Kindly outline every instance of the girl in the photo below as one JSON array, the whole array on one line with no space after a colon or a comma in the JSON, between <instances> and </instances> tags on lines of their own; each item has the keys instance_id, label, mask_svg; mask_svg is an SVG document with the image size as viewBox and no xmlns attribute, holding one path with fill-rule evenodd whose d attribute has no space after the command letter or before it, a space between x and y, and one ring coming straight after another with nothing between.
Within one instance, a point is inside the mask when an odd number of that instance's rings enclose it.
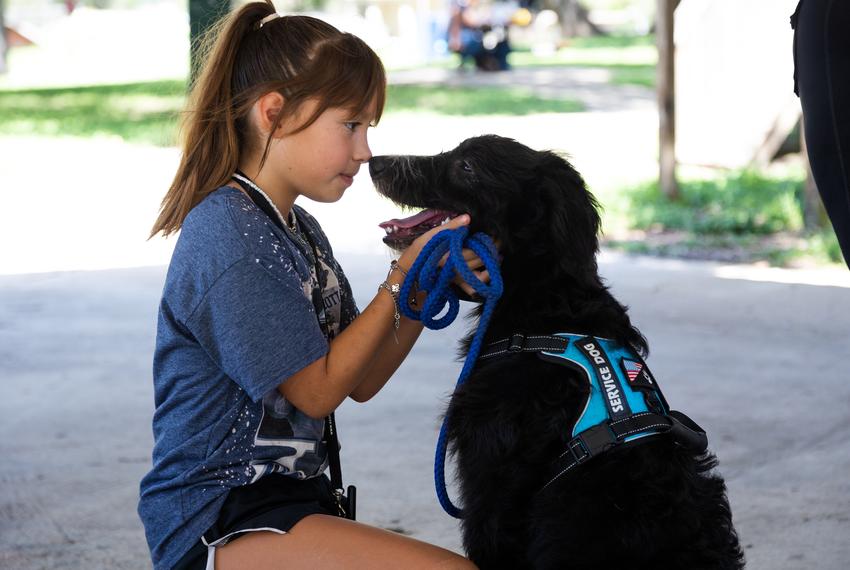
<instances>
[{"instance_id":1,"label":"girl","mask_svg":"<svg viewBox=\"0 0 850 570\"><path fill-rule=\"evenodd\" d=\"M380 60L364 42L319 20L300 16L278 17L271 2L252 2L235 11L220 25L192 93L181 163L151 234L181 231L168 271L159 312L154 364L155 399L153 468L142 481L139 508L155 568L474 568L469 561L447 550L343 518L326 476L325 418L348 396L362 403L377 393L401 363L421 332L421 324L398 318L397 286L425 243L437 231L470 223L465 214L417 239L394 263L372 302L359 315L348 283L318 223L293 201L300 195L325 203L339 200L359 169L371 157L366 129L381 117L386 80ZM470 268L479 268L482 262L466 251Z\"/></svg>"}]
</instances>

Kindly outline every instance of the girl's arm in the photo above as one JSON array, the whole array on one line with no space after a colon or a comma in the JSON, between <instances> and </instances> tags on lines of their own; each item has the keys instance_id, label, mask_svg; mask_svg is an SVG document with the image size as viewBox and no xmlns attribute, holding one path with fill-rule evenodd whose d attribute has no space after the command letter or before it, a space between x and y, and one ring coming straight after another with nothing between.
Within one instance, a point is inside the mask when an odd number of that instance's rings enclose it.
<instances>
[{"instance_id":1,"label":"girl's arm","mask_svg":"<svg viewBox=\"0 0 850 570\"><path fill-rule=\"evenodd\" d=\"M384 348L391 343L396 344L393 335L393 316L395 312L395 303L388 291L378 290L373 300L350 325L331 342L328 353L291 376L278 386L279 392L298 409L314 418L322 418L336 409L345 398L354 393L367 377L373 378L363 390L354 395L355 399L367 399L379 390L407 354L421 331L421 325L404 319L399 329L399 346ZM446 229L453 229L469 223L469 217L464 215L428 232L416 240L413 245L405 251L400 262L405 267L410 267L418 254L433 234ZM403 282L399 271L393 271L387 280L389 284Z\"/></svg>"},{"instance_id":2,"label":"girl's arm","mask_svg":"<svg viewBox=\"0 0 850 570\"><path fill-rule=\"evenodd\" d=\"M372 398L386 383L395 372L404 360L420 335L424 327L420 321L415 321L402 316L399 328L395 336L392 331L382 340L379 350L375 354L362 382L349 396L356 401L364 402ZM424 302L425 295L420 292L417 296L417 304L421 307Z\"/></svg>"},{"instance_id":3,"label":"girl's arm","mask_svg":"<svg viewBox=\"0 0 850 570\"><path fill-rule=\"evenodd\" d=\"M398 342L392 332L385 337L370 366L363 381L350 395L352 399L361 402L367 401L380 391L402 363L423 330L423 326L421 322L402 317L400 326L397 332ZM463 254L468 266L482 282L488 282L489 276L486 270L481 270L484 264L472 250L464 250ZM453 281L468 294L472 296L475 292L471 286L458 277ZM425 300L425 293L419 292L416 299L416 306L422 307ZM402 281L403 277L399 276L398 281ZM394 271L391 275L398 273Z\"/></svg>"}]
</instances>

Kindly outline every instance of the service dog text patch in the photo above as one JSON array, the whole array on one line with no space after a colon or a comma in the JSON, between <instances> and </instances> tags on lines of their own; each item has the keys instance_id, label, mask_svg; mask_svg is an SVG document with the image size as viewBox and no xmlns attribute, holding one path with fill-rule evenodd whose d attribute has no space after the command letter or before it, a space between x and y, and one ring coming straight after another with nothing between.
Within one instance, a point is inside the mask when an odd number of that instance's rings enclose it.
<instances>
[{"instance_id":1,"label":"service dog text patch","mask_svg":"<svg viewBox=\"0 0 850 570\"><path fill-rule=\"evenodd\" d=\"M599 342L593 337L586 337L577 341L576 345L586 356L590 364L594 367L599 384L604 396L603 398L611 420L617 420L631 415L631 411L616 373L607 355Z\"/></svg>"}]
</instances>

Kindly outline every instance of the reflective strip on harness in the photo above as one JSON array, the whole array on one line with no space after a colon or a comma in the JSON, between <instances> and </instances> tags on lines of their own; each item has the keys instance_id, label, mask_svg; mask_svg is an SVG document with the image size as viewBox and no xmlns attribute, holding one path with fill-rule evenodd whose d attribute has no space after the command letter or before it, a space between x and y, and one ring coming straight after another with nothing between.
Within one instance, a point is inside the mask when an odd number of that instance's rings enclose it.
<instances>
[{"instance_id":1,"label":"reflective strip on harness","mask_svg":"<svg viewBox=\"0 0 850 570\"><path fill-rule=\"evenodd\" d=\"M645 412L666 413L663 399L646 366L633 350L609 339L566 333L558 333L554 336L563 337L569 343L563 352L541 352L541 357L584 371L590 386L590 392L584 409L572 430L573 437L597 425L609 421L617 421ZM637 373L629 373L628 369L637 367L626 363L638 363L640 367ZM627 436L626 441L649 434L643 433ZM629 380L633 375L634 381Z\"/></svg>"}]
</instances>

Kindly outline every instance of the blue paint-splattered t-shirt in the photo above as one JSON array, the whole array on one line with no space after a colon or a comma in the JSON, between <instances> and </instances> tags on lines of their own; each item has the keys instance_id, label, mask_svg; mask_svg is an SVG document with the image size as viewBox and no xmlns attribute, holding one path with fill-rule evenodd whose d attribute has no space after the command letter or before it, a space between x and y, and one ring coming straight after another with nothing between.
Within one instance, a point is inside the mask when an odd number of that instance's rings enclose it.
<instances>
[{"instance_id":1,"label":"blue paint-splattered t-shirt","mask_svg":"<svg viewBox=\"0 0 850 570\"><path fill-rule=\"evenodd\" d=\"M301 208L295 207L299 232L309 232L317 248L322 279L317 281L306 240L276 226L243 192L231 187L221 187L208 196L186 217L169 266L160 306L153 369L155 395L153 468L141 481L139 509L156 570L172 567L215 521L229 489L251 483L270 473L282 473L301 479L319 476L328 464L322 439L324 420L309 418L285 400L276 388L290 376L326 354L329 347L318 321L324 321L332 338L358 315L350 288L318 223ZM311 300L314 283L323 282L323 307L318 319Z\"/></svg>"}]
</instances>

